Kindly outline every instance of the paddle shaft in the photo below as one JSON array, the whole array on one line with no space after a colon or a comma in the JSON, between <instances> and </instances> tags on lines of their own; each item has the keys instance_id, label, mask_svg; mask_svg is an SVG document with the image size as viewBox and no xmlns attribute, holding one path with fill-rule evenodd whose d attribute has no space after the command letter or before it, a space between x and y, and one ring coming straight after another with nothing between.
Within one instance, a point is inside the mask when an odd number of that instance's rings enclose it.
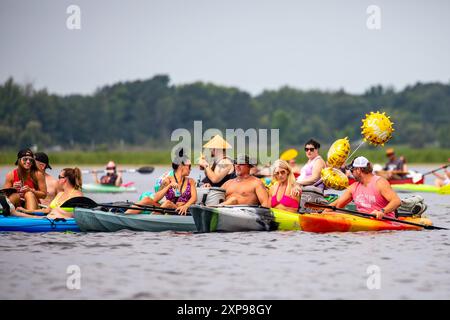
<instances>
[{"instance_id":1,"label":"paddle shaft","mask_svg":"<svg viewBox=\"0 0 450 320\"><path fill-rule=\"evenodd\" d=\"M335 211L340 211L344 212L361 216L373 218L376 217L375 215L347 209L338 208L335 206L323 205L321 204L309 203L308 202L304 205L307 207L314 207L327 208L331 209ZM419 227L424 227L422 228L433 230L433 229L444 230L449 230L446 228L432 226L428 226L411 222L407 221L400 220L393 218L387 217L383 217L382 220L386 220L401 223Z\"/></svg>"},{"instance_id":2,"label":"paddle shaft","mask_svg":"<svg viewBox=\"0 0 450 320\"><path fill-rule=\"evenodd\" d=\"M446 165L441 167L425 173L421 175L423 176L428 175L443 169L447 168L450 164L448 164Z\"/></svg>"},{"instance_id":3,"label":"paddle shaft","mask_svg":"<svg viewBox=\"0 0 450 320\"><path fill-rule=\"evenodd\" d=\"M154 167L140 167L142 168L134 169L125 169L117 170L117 172L124 173L135 173L137 172L143 174L149 174L153 172L154 171ZM103 169L99 170L82 170L82 173L86 174L91 173L106 173L107 170Z\"/></svg>"}]
</instances>

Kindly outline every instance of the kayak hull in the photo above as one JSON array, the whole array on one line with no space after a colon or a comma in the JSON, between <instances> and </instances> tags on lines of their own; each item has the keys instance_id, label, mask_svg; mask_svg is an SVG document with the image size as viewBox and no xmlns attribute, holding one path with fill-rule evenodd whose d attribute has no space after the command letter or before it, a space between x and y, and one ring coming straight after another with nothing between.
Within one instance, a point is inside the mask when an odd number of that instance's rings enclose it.
<instances>
[{"instance_id":1,"label":"kayak hull","mask_svg":"<svg viewBox=\"0 0 450 320\"><path fill-rule=\"evenodd\" d=\"M227 232L250 231L269 231L273 230L286 231L295 230L320 233L333 232L385 231L390 230L421 230L424 228L390 221L373 219L335 212L323 214L318 213L304 214L299 214L277 209L246 207L243 206L238 209L234 209L230 207L222 208L210 208L196 205L191 207L191 212L199 232L208 232L223 231ZM401 218L399 219L431 226L431 221L424 218Z\"/></svg>"},{"instance_id":2,"label":"kayak hull","mask_svg":"<svg viewBox=\"0 0 450 320\"><path fill-rule=\"evenodd\" d=\"M115 213L79 208L75 208L74 217L81 231L106 232L113 232L121 230L144 231L156 232L169 231L197 231L192 216L164 215L145 214L129 215L121 213Z\"/></svg>"},{"instance_id":3,"label":"kayak hull","mask_svg":"<svg viewBox=\"0 0 450 320\"><path fill-rule=\"evenodd\" d=\"M393 186L394 189L398 191L422 192L432 193L445 194L447 195L450 194L450 185L446 186L440 188L435 186L423 184L422 185L410 184L404 184L402 185L397 185Z\"/></svg>"},{"instance_id":4,"label":"kayak hull","mask_svg":"<svg viewBox=\"0 0 450 320\"><path fill-rule=\"evenodd\" d=\"M57 221L45 218L36 218L14 217L6 217L0 216L0 232L30 232L34 233L45 232L64 232L68 231L75 232L79 232L80 230L76 223L75 219L65 219L65 221L61 220Z\"/></svg>"},{"instance_id":5,"label":"kayak hull","mask_svg":"<svg viewBox=\"0 0 450 320\"><path fill-rule=\"evenodd\" d=\"M95 184L83 184L82 189L83 193L120 193L131 192L135 192L138 190L134 187L128 186L130 187L120 186L121 187L107 185Z\"/></svg>"}]
</instances>

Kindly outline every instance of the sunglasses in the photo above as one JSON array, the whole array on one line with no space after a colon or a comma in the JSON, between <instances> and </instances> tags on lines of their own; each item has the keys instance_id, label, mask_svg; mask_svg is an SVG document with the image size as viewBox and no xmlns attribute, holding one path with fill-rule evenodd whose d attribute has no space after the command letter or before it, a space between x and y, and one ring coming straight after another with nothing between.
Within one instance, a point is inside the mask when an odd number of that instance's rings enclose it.
<instances>
[{"instance_id":1,"label":"sunglasses","mask_svg":"<svg viewBox=\"0 0 450 320\"><path fill-rule=\"evenodd\" d=\"M316 148L312 147L314 148L309 148L305 147L304 151L305 149L305 152L311 151L309 152L313 152Z\"/></svg>"},{"instance_id":2,"label":"sunglasses","mask_svg":"<svg viewBox=\"0 0 450 320\"><path fill-rule=\"evenodd\" d=\"M64 176L58 175L58 179L63 179L67 177Z\"/></svg>"},{"instance_id":3,"label":"sunglasses","mask_svg":"<svg viewBox=\"0 0 450 320\"><path fill-rule=\"evenodd\" d=\"M21 161L25 163L28 162L34 162L35 160L34 158L30 157L23 157L22 156Z\"/></svg>"},{"instance_id":4,"label":"sunglasses","mask_svg":"<svg viewBox=\"0 0 450 320\"><path fill-rule=\"evenodd\" d=\"M115 167L106 167L106 170L114 170L117 168Z\"/></svg>"},{"instance_id":5,"label":"sunglasses","mask_svg":"<svg viewBox=\"0 0 450 320\"><path fill-rule=\"evenodd\" d=\"M274 171L274 176L283 175L287 174L287 171L283 170L275 172Z\"/></svg>"}]
</instances>

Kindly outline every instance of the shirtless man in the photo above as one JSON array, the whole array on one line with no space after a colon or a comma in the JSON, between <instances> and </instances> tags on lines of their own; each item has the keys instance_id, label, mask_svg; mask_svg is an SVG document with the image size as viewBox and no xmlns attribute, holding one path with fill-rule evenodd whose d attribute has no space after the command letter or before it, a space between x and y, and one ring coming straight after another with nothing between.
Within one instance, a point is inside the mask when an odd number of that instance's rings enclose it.
<instances>
[{"instance_id":1,"label":"shirtless man","mask_svg":"<svg viewBox=\"0 0 450 320\"><path fill-rule=\"evenodd\" d=\"M41 172L45 175L45 179L47 188L47 196L45 199L41 199L40 202L43 205L48 206L54 198L58 192L63 190L59 187L58 180L51 176L50 174L46 173L46 169L52 169L49 163L49 159L46 153L41 152L37 152L35 155L35 161L38 168L40 172Z\"/></svg>"},{"instance_id":2,"label":"shirtless man","mask_svg":"<svg viewBox=\"0 0 450 320\"><path fill-rule=\"evenodd\" d=\"M250 175L250 171L253 166L250 162L248 156L242 157L241 155L235 162L235 170L237 177L231 180L229 180L221 187L226 190L226 200L220 205L260 205L265 207L269 207L269 199L267 190L261 180Z\"/></svg>"}]
</instances>

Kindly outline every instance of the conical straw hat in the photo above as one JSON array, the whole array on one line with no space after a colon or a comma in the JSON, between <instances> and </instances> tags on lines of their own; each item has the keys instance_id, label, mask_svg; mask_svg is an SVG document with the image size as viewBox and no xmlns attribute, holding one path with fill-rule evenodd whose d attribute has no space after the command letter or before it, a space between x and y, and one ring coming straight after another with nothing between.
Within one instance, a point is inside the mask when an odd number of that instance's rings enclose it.
<instances>
[{"instance_id":1,"label":"conical straw hat","mask_svg":"<svg viewBox=\"0 0 450 320\"><path fill-rule=\"evenodd\" d=\"M226 140L223 139L220 135L216 135L208 142L203 146L204 148L217 149L231 149L232 147L228 144Z\"/></svg>"}]
</instances>

